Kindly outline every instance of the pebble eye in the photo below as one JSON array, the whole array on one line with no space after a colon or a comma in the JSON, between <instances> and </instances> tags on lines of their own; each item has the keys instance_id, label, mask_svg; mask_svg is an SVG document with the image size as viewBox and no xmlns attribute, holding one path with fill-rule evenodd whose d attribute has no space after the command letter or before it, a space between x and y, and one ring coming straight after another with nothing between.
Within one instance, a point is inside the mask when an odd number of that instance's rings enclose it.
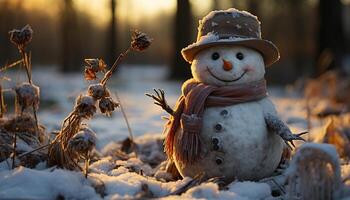
<instances>
[{"instance_id":1,"label":"pebble eye","mask_svg":"<svg viewBox=\"0 0 350 200\"><path fill-rule=\"evenodd\" d=\"M239 52L236 54L236 58L239 60L243 60L244 58L244 57L243 53Z\"/></svg>"},{"instance_id":2,"label":"pebble eye","mask_svg":"<svg viewBox=\"0 0 350 200\"><path fill-rule=\"evenodd\" d=\"M219 53L215 52L212 54L212 59L215 60L219 59L220 57Z\"/></svg>"}]
</instances>

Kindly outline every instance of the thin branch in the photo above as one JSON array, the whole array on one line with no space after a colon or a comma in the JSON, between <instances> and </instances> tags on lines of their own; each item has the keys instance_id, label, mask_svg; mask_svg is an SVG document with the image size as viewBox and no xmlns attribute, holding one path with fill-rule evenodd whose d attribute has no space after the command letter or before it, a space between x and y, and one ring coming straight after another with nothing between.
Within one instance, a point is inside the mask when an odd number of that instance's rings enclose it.
<instances>
[{"instance_id":1,"label":"thin branch","mask_svg":"<svg viewBox=\"0 0 350 200\"><path fill-rule=\"evenodd\" d=\"M12 165L12 169L16 168L15 167L16 152L17 142L17 134L15 131L14 135L14 139L13 150Z\"/></svg>"},{"instance_id":2,"label":"thin branch","mask_svg":"<svg viewBox=\"0 0 350 200\"><path fill-rule=\"evenodd\" d=\"M51 143L48 144L40 147L39 147L30 151L24 153L18 156L18 158L21 158L25 156L35 152L42 149L49 147Z\"/></svg>"},{"instance_id":3,"label":"thin branch","mask_svg":"<svg viewBox=\"0 0 350 200\"><path fill-rule=\"evenodd\" d=\"M156 90L155 88L154 91L156 95L151 94L147 93L145 95L152 98L154 100L154 104L159 106L169 114L173 116L174 116L175 112L168 104L165 98L165 94L164 90L160 89Z\"/></svg>"},{"instance_id":4,"label":"thin branch","mask_svg":"<svg viewBox=\"0 0 350 200\"><path fill-rule=\"evenodd\" d=\"M119 103L120 108L125 121L128 129L129 135L131 142L132 148L134 151L137 158L137 152L135 147L133 134L131 128L130 124L128 120L127 116L121 101L116 91L115 90L115 95L117 100Z\"/></svg>"},{"instance_id":5,"label":"thin branch","mask_svg":"<svg viewBox=\"0 0 350 200\"><path fill-rule=\"evenodd\" d=\"M0 110L1 108L0 113L0 117L1 119L6 111L6 107L4 101L2 86L1 84L0 86Z\"/></svg>"},{"instance_id":6,"label":"thin branch","mask_svg":"<svg viewBox=\"0 0 350 200\"><path fill-rule=\"evenodd\" d=\"M110 69L110 70L107 71L104 76L100 83L101 83L104 87L106 83L112 75L116 69L117 67L123 59L129 52L131 50L130 46L124 53L121 53L115 61Z\"/></svg>"},{"instance_id":7,"label":"thin branch","mask_svg":"<svg viewBox=\"0 0 350 200\"><path fill-rule=\"evenodd\" d=\"M6 65L0 68L0 72L6 71L7 69L17 66L17 65L22 63L23 62L25 61L22 59L21 60L15 61L15 62L10 64L6 64Z\"/></svg>"}]
</instances>

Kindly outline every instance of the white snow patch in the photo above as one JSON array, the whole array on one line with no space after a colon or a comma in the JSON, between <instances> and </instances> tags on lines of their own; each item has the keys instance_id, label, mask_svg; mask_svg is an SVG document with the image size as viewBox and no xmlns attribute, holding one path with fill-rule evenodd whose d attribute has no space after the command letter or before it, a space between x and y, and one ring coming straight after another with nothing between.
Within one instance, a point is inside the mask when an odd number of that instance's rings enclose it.
<instances>
[{"instance_id":1,"label":"white snow patch","mask_svg":"<svg viewBox=\"0 0 350 200\"><path fill-rule=\"evenodd\" d=\"M0 197L6 199L56 199L59 195L63 196L67 199L100 199L99 195L95 193L94 189L90 186L88 181L83 177L82 173L63 170L58 169L51 172L47 170L42 171L30 169L22 167L19 167L14 170L8 171L0 171Z\"/></svg>"},{"instance_id":2,"label":"white snow patch","mask_svg":"<svg viewBox=\"0 0 350 200\"><path fill-rule=\"evenodd\" d=\"M229 185L229 191L233 192L241 196L246 197L252 199L264 199L270 197L271 197L271 190L269 185L265 183L260 183L254 182L247 181L243 182L234 182Z\"/></svg>"},{"instance_id":3,"label":"white snow patch","mask_svg":"<svg viewBox=\"0 0 350 200\"><path fill-rule=\"evenodd\" d=\"M204 17L203 16L202 21L205 21L210 20L218 13L224 12L229 13L231 14L233 18L236 18L241 16L242 15L247 17L251 17L257 20L258 20L257 16L254 15L248 12L243 10L243 11L238 10L234 8L230 8L226 10L218 10L212 11Z\"/></svg>"},{"instance_id":4,"label":"white snow patch","mask_svg":"<svg viewBox=\"0 0 350 200\"><path fill-rule=\"evenodd\" d=\"M211 22L211 26L213 27L218 26L218 23L214 22Z\"/></svg>"}]
</instances>

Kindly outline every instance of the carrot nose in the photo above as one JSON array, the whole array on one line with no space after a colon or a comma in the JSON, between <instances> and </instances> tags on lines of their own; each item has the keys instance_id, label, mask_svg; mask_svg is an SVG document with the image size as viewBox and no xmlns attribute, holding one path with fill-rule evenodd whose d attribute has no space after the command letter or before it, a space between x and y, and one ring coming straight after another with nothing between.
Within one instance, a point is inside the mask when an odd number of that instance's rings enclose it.
<instances>
[{"instance_id":1,"label":"carrot nose","mask_svg":"<svg viewBox=\"0 0 350 200\"><path fill-rule=\"evenodd\" d=\"M226 71L228 71L232 69L233 67L232 63L228 61L227 62L224 58L223 60L223 69Z\"/></svg>"}]
</instances>

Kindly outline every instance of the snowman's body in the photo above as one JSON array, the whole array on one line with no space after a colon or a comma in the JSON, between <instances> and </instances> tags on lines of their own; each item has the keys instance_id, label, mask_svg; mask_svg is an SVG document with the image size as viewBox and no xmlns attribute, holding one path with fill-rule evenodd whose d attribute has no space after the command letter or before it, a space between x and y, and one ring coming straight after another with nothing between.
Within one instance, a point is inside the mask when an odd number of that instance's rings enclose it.
<instances>
[{"instance_id":1,"label":"snowman's body","mask_svg":"<svg viewBox=\"0 0 350 200\"><path fill-rule=\"evenodd\" d=\"M204 173L207 178L214 177L224 177L228 182L236 179L243 180L257 180L272 175L280 163L284 145L284 141L279 135L268 130L265 119L268 114L278 117L274 105L267 96L265 98L253 101L222 107L211 107L205 108L202 118L202 127L200 135L201 147L200 158L196 159L193 163L183 163L177 160L175 156L172 156L177 168L182 176L187 176L194 177L199 174ZM205 84L220 87L248 83L263 79L265 72L265 65L262 55L257 51L253 49L240 46L226 46L224 45L207 48L199 52L195 57L192 63L191 68L194 79ZM180 127L175 134L175 142L182 131ZM175 152L177 148L176 141L174 146Z\"/></svg>"},{"instance_id":2,"label":"snowman's body","mask_svg":"<svg viewBox=\"0 0 350 200\"><path fill-rule=\"evenodd\" d=\"M266 177L271 176L275 169L277 168L281 158L284 145L282 138L274 133L268 131L264 118L264 113L277 114L272 103L267 97L258 101L249 102L225 107L214 107L205 109L203 117L203 124L200 136L202 146L201 157L196 162L189 165L184 165L174 158L177 168L183 177L187 176L192 177L203 172L206 177L224 177L228 182L236 179L243 180L257 180ZM179 135L180 128L176 134Z\"/></svg>"}]
</instances>

